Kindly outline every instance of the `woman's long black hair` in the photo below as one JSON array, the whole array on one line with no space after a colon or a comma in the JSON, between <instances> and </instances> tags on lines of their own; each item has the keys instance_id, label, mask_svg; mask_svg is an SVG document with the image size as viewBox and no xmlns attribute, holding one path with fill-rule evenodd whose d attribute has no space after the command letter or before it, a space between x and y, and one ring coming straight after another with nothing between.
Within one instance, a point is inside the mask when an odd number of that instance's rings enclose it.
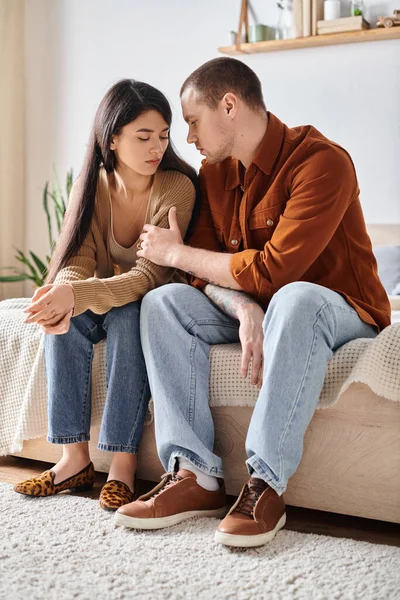
<instances>
[{"instance_id":1,"label":"woman's long black hair","mask_svg":"<svg viewBox=\"0 0 400 600\"><path fill-rule=\"evenodd\" d=\"M172 119L172 113L168 100L160 91L148 84L131 79L123 79L115 84L106 94L99 106L95 116L78 188L78 198L67 211L62 230L53 255L46 282L50 283L54 282L56 275L79 250L89 230L93 216L100 166L103 165L107 173L112 173L116 167L116 157L114 151L110 149L113 136L118 135L124 126L132 122L142 114L151 110L157 110L170 127ZM165 170L176 170L189 177L195 186L198 200L198 177L194 168L179 157L170 140L158 169Z\"/></svg>"}]
</instances>

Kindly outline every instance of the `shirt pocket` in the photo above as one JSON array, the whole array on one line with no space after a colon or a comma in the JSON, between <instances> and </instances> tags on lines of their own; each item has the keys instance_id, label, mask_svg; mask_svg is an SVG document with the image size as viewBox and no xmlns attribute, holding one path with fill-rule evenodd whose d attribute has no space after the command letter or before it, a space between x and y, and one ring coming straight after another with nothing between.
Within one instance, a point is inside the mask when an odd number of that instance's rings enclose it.
<instances>
[{"instance_id":1,"label":"shirt pocket","mask_svg":"<svg viewBox=\"0 0 400 600\"><path fill-rule=\"evenodd\" d=\"M256 207L250 214L248 220L248 227L250 231L251 243L250 247L257 249L261 249L266 242L270 240L279 222L280 217L283 213L287 202L282 202L270 207L262 208Z\"/></svg>"}]
</instances>

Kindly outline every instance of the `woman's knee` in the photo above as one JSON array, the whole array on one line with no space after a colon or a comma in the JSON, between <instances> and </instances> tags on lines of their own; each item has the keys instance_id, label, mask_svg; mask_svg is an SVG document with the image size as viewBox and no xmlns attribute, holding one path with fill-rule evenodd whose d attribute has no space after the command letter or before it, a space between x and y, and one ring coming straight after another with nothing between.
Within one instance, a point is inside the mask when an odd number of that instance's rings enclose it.
<instances>
[{"instance_id":1,"label":"woman's knee","mask_svg":"<svg viewBox=\"0 0 400 600\"><path fill-rule=\"evenodd\" d=\"M136 316L140 314L140 301L136 302L132 302L118 307L113 307L109 312L107 316L109 321L112 318L125 319L129 320Z\"/></svg>"},{"instance_id":2,"label":"woman's knee","mask_svg":"<svg viewBox=\"0 0 400 600\"><path fill-rule=\"evenodd\" d=\"M103 323L103 327L109 334L111 331L116 332L120 335L123 333L127 333L132 334L132 330L138 330L139 326L140 312L140 301L138 302L134 302L118 307L113 307L107 314Z\"/></svg>"}]
</instances>

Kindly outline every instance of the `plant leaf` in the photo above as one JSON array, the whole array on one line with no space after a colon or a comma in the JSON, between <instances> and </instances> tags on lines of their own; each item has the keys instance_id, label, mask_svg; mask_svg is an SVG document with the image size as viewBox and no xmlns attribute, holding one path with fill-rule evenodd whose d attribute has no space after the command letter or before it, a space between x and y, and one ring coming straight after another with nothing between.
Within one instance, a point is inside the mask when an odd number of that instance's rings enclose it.
<instances>
[{"instance_id":1,"label":"plant leaf","mask_svg":"<svg viewBox=\"0 0 400 600\"><path fill-rule=\"evenodd\" d=\"M59 180L57 172L55 168L56 167L53 167L54 173L54 178L55 180L53 188L54 199L57 205L61 212L63 217L65 213L65 202L63 197Z\"/></svg>"},{"instance_id":2,"label":"plant leaf","mask_svg":"<svg viewBox=\"0 0 400 600\"><path fill-rule=\"evenodd\" d=\"M43 282L43 280L37 272L35 268L31 263L27 257L18 249L17 250L18 254L16 255L16 259L27 266L30 271L31 271L33 280L40 286Z\"/></svg>"},{"instance_id":3,"label":"plant leaf","mask_svg":"<svg viewBox=\"0 0 400 600\"><path fill-rule=\"evenodd\" d=\"M50 215L48 203L48 193L49 182L46 182L45 187L43 193L43 204L44 208L47 218L48 229L50 248L53 248L54 244L52 233L51 217Z\"/></svg>"},{"instance_id":4,"label":"plant leaf","mask_svg":"<svg viewBox=\"0 0 400 600\"><path fill-rule=\"evenodd\" d=\"M67 200L67 202L70 195L70 194L73 182L73 169L71 168L67 173L66 180L66 184Z\"/></svg>"},{"instance_id":5,"label":"plant leaf","mask_svg":"<svg viewBox=\"0 0 400 600\"><path fill-rule=\"evenodd\" d=\"M46 276L47 272L47 268L46 266L38 256L30 250L30 254L35 263L38 270L42 277L42 278Z\"/></svg>"},{"instance_id":6,"label":"plant leaf","mask_svg":"<svg viewBox=\"0 0 400 600\"><path fill-rule=\"evenodd\" d=\"M60 232L62 223L63 217L62 209L58 202L57 195L53 192L49 194L53 200L53 207L54 213L56 217L57 225L58 232Z\"/></svg>"},{"instance_id":7,"label":"plant leaf","mask_svg":"<svg viewBox=\"0 0 400 600\"><path fill-rule=\"evenodd\" d=\"M9 276L0 276L0 282L15 282L27 280L34 280L33 277L25 273L20 273L19 275Z\"/></svg>"}]
</instances>

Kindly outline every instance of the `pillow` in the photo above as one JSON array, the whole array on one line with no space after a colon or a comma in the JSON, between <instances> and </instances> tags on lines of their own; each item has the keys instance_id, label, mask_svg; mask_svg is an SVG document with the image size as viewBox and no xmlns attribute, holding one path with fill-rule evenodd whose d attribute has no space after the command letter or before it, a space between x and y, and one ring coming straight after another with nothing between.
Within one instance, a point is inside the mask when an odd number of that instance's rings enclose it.
<instances>
[{"instance_id":1,"label":"pillow","mask_svg":"<svg viewBox=\"0 0 400 600\"><path fill-rule=\"evenodd\" d=\"M382 283L387 293L391 295L400 294L400 246L375 246L373 249L378 265L378 273Z\"/></svg>"}]
</instances>

